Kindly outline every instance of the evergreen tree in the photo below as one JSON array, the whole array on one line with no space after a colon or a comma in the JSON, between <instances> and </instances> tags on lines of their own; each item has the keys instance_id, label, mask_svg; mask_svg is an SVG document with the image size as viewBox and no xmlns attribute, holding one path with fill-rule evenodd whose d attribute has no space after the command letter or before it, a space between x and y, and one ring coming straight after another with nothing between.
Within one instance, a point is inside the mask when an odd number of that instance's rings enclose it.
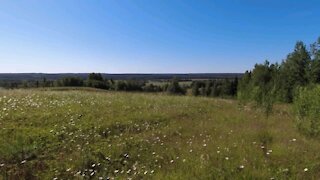
<instances>
[{"instance_id":1,"label":"evergreen tree","mask_svg":"<svg viewBox=\"0 0 320 180\"><path fill-rule=\"evenodd\" d=\"M294 89L299 86L303 86L307 84L308 82L308 72L310 71L310 67L311 61L310 55L306 48L306 47L303 42L300 41L296 43L296 45L294 51L288 55L286 61L283 62L281 70L282 70L282 76L285 77L285 80L282 85L283 85L283 92L287 94L284 95L285 99L284 100L288 102L292 102L293 98Z\"/></svg>"}]
</instances>

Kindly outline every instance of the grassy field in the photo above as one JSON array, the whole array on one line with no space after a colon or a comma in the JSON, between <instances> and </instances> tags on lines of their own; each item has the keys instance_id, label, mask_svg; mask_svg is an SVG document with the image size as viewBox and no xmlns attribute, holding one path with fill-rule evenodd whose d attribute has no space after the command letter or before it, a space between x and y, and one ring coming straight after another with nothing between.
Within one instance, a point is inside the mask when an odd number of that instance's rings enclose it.
<instances>
[{"instance_id":1,"label":"grassy field","mask_svg":"<svg viewBox=\"0 0 320 180\"><path fill-rule=\"evenodd\" d=\"M240 106L237 101L208 98L181 96L171 96L151 94L83 91L50 91L28 90L0 90L0 179L108 179L175 179L316 179L320 177L320 140L307 138L298 133L294 125L294 118L288 105L279 105L268 119L260 111L249 106Z\"/></svg>"}]
</instances>

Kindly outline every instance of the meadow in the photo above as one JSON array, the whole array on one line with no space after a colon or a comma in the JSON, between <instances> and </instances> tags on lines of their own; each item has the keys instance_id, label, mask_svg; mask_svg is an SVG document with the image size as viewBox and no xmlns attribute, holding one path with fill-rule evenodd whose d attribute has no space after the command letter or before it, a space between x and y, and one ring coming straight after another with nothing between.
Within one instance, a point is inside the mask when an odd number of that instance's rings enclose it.
<instances>
[{"instance_id":1,"label":"meadow","mask_svg":"<svg viewBox=\"0 0 320 180\"><path fill-rule=\"evenodd\" d=\"M283 104L276 105L272 114L268 117L260 110L251 105L242 105L236 100L229 100L215 98L184 96L173 96L162 94L97 91L85 89L81 90L41 90L0 90L0 179L157 179L317 179L320 175L320 139L306 137L300 133L295 126L291 105Z\"/></svg>"}]
</instances>

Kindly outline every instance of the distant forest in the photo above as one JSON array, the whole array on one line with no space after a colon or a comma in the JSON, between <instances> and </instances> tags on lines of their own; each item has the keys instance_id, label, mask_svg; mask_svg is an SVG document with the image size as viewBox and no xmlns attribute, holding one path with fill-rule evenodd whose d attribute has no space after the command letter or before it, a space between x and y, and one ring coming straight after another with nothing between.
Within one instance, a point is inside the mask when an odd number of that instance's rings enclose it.
<instances>
[{"instance_id":1,"label":"distant forest","mask_svg":"<svg viewBox=\"0 0 320 180\"><path fill-rule=\"evenodd\" d=\"M236 95L237 89L238 77L240 78L243 74L224 73L226 74L127 74L115 75L96 73L91 73L89 74L59 74L55 75L45 74L2 74L0 85L4 88L35 88L58 87L89 87L117 91L130 91L153 92L162 92L170 94L178 94L182 95L187 94L218 97L216 96L233 97Z\"/></svg>"},{"instance_id":2,"label":"distant forest","mask_svg":"<svg viewBox=\"0 0 320 180\"><path fill-rule=\"evenodd\" d=\"M228 78L241 77L244 73L200 73L178 74L167 74L169 73L161 74L111 74L101 73L101 75L104 79L123 80L169 80L174 78L178 78L181 80L204 79L224 79ZM9 82L9 81L13 82L14 81L18 82L25 81L40 81L44 79L49 80L57 80L61 79L65 77L77 77L83 79L87 79L89 73L63 73L55 74L33 73L0 73L0 81L5 81Z\"/></svg>"}]
</instances>

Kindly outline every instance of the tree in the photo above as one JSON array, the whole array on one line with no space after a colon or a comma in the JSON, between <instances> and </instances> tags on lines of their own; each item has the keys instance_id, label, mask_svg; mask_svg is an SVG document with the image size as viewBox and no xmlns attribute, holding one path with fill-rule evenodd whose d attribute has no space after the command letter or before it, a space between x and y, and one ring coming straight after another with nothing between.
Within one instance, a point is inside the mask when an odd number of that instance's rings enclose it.
<instances>
[{"instance_id":1,"label":"tree","mask_svg":"<svg viewBox=\"0 0 320 180\"><path fill-rule=\"evenodd\" d=\"M216 80L213 84L212 88L211 86L211 91L210 96L215 97L216 97L220 96L221 92L221 84L218 82Z\"/></svg>"},{"instance_id":2,"label":"tree","mask_svg":"<svg viewBox=\"0 0 320 180\"><path fill-rule=\"evenodd\" d=\"M247 72L245 74L239 85L240 88L244 88L239 92L241 100L251 100L255 101L258 107L262 107L265 111L266 115L268 116L272 109L273 104L275 95L274 94L274 89L275 85L273 76L274 72L277 68L277 65L271 64L267 61L266 60L264 64L256 64L254 68L251 73Z\"/></svg>"},{"instance_id":3,"label":"tree","mask_svg":"<svg viewBox=\"0 0 320 180\"><path fill-rule=\"evenodd\" d=\"M295 46L294 52L290 53L287 57L287 58L282 64L282 69L281 67L283 77L285 77L285 81L283 83L284 93L287 93L284 95L286 103L287 102L292 102L293 98L293 92L296 87L306 85L308 82L308 73L306 73L310 71L310 66L311 60L310 55L306 48L306 47L303 42L299 41L298 41Z\"/></svg>"},{"instance_id":4,"label":"tree","mask_svg":"<svg viewBox=\"0 0 320 180\"><path fill-rule=\"evenodd\" d=\"M200 93L199 89L200 87L200 83L198 81L194 81L192 85L192 95L194 96L198 96Z\"/></svg>"},{"instance_id":5,"label":"tree","mask_svg":"<svg viewBox=\"0 0 320 180\"><path fill-rule=\"evenodd\" d=\"M238 87L237 96L240 101L244 101L251 100L251 95L250 90L251 92L251 73L252 75L251 71L246 71L242 77L238 84Z\"/></svg>"},{"instance_id":6,"label":"tree","mask_svg":"<svg viewBox=\"0 0 320 180\"><path fill-rule=\"evenodd\" d=\"M58 86L64 86L79 87L83 86L84 82L83 84L83 79L76 77L65 77L61 79L58 82Z\"/></svg>"},{"instance_id":7,"label":"tree","mask_svg":"<svg viewBox=\"0 0 320 180\"><path fill-rule=\"evenodd\" d=\"M151 83L152 84L147 84L143 87L143 91L148 92L160 92L162 90L161 87L160 87L156 85L154 85Z\"/></svg>"},{"instance_id":8,"label":"tree","mask_svg":"<svg viewBox=\"0 0 320 180\"><path fill-rule=\"evenodd\" d=\"M104 79L100 73L90 73L88 76L88 80L94 80L99 81L103 81Z\"/></svg>"},{"instance_id":9,"label":"tree","mask_svg":"<svg viewBox=\"0 0 320 180\"><path fill-rule=\"evenodd\" d=\"M42 86L45 87L47 86L47 79L44 77L43 76Z\"/></svg>"},{"instance_id":10,"label":"tree","mask_svg":"<svg viewBox=\"0 0 320 180\"><path fill-rule=\"evenodd\" d=\"M313 60L312 58L311 66L310 77L310 81L313 83L320 83L320 37L319 37L317 42L313 43L311 46L311 53Z\"/></svg>"},{"instance_id":11,"label":"tree","mask_svg":"<svg viewBox=\"0 0 320 180\"><path fill-rule=\"evenodd\" d=\"M179 83L178 79L174 78L170 83L167 88L167 92L170 94L185 94L185 90L182 88L181 87L179 84Z\"/></svg>"},{"instance_id":12,"label":"tree","mask_svg":"<svg viewBox=\"0 0 320 180\"><path fill-rule=\"evenodd\" d=\"M237 95L238 81L238 77L235 77L234 81L232 81L231 88L231 95L233 96Z\"/></svg>"},{"instance_id":13,"label":"tree","mask_svg":"<svg viewBox=\"0 0 320 180\"><path fill-rule=\"evenodd\" d=\"M104 79L100 73L91 73L88 75L87 86L90 87L91 87L103 89L108 89L110 88L109 84L107 80L104 80Z\"/></svg>"},{"instance_id":14,"label":"tree","mask_svg":"<svg viewBox=\"0 0 320 180\"><path fill-rule=\"evenodd\" d=\"M221 95L224 96L231 96L231 83L229 79L224 79L221 84Z\"/></svg>"},{"instance_id":15,"label":"tree","mask_svg":"<svg viewBox=\"0 0 320 180\"><path fill-rule=\"evenodd\" d=\"M132 80L128 80L126 81L127 89L125 90L130 91L141 91L143 90L143 86L145 86L145 82L144 81Z\"/></svg>"},{"instance_id":16,"label":"tree","mask_svg":"<svg viewBox=\"0 0 320 180\"><path fill-rule=\"evenodd\" d=\"M211 88L213 84L212 81L208 81L210 80L206 81L204 90L204 94L205 96L209 96L211 92Z\"/></svg>"}]
</instances>

